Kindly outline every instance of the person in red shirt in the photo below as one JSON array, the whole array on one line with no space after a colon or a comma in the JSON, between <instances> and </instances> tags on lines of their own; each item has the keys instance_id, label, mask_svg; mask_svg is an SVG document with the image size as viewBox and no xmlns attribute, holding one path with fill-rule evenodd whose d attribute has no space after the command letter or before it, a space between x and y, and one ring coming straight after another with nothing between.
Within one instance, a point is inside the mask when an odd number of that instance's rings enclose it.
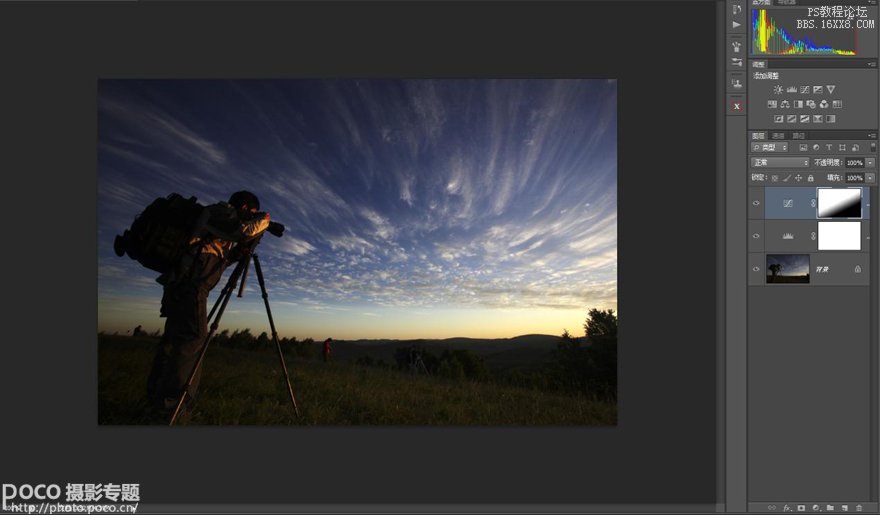
<instances>
[{"instance_id":1,"label":"person in red shirt","mask_svg":"<svg viewBox=\"0 0 880 515\"><path fill-rule=\"evenodd\" d=\"M331 346L332 338L327 338L323 344L323 359L325 363L329 361L332 351Z\"/></svg>"}]
</instances>

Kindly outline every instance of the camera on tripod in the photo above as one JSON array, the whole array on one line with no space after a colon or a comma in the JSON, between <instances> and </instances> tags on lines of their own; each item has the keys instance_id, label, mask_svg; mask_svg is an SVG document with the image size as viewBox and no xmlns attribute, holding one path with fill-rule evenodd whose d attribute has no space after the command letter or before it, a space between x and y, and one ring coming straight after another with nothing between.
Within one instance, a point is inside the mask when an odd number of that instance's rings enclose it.
<instances>
[{"instance_id":1,"label":"camera on tripod","mask_svg":"<svg viewBox=\"0 0 880 515\"><path fill-rule=\"evenodd\" d=\"M237 264L207 317L210 327L195 364L181 392L175 409L168 425L174 425L176 421L194 379L204 358L208 345L219 326L219 321L238 284L238 297L243 297L249 265L253 263L261 291L272 334L280 361L294 413L299 416L299 410L293 390L269 304L267 292L260 262L255 251L262 238L262 233L246 242L242 242L231 250L231 255L228 260ZM283 224L270 221L266 231L277 237L281 237L285 229ZM265 216L265 213L254 213L255 217Z\"/></svg>"},{"instance_id":2,"label":"camera on tripod","mask_svg":"<svg viewBox=\"0 0 880 515\"><path fill-rule=\"evenodd\" d=\"M231 263L236 262L252 253L262 238L262 233L256 237L243 240L230 251L226 262ZM284 225L278 222L270 221L266 231L276 237L281 237L285 229ZM264 213L255 213L253 217L247 219L259 218L266 215ZM241 286L243 290L244 279Z\"/></svg>"},{"instance_id":3,"label":"camera on tripod","mask_svg":"<svg viewBox=\"0 0 880 515\"><path fill-rule=\"evenodd\" d=\"M130 228L114 238L114 250L118 256L128 255L146 267L164 274L170 271L179 264L185 252L191 250L191 241L205 220L205 215L213 215L208 209L217 209L200 205L195 197L186 198L173 192L168 197L156 199L135 219ZM226 285L207 317L210 327L197 358L184 387L179 394L178 401L168 425L174 425L188 394L190 388L204 358L206 349L218 327L220 319L240 279L238 297L243 295L249 265L253 263L262 292L263 299L294 413L299 417L299 411L269 305L268 296L260 263L255 251L263 236L262 232L253 237L241 239L226 255L227 264L236 262L237 264ZM266 212L244 212L227 204L217 215L220 225L226 229L239 228L242 221L262 220L268 216ZM270 220L266 231L276 237L282 237L285 225Z\"/></svg>"},{"instance_id":4,"label":"camera on tripod","mask_svg":"<svg viewBox=\"0 0 880 515\"><path fill-rule=\"evenodd\" d=\"M282 224L274 221L270 221L268 226L267 231L274 236L278 237L282 236L285 229L285 226ZM246 218L249 220L258 219L265 217L267 213L265 212L256 212L252 214L247 214Z\"/></svg>"},{"instance_id":5,"label":"camera on tripod","mask_svg":"<svg viewBox=\"0 0 880 515\"><path fill-rule=\"evenodd\" d=\"M282 236L285 229L284 225L278 222L270 221L267 230L270 233L274 236L278 237Z\"/></svg>"}]
</instances>

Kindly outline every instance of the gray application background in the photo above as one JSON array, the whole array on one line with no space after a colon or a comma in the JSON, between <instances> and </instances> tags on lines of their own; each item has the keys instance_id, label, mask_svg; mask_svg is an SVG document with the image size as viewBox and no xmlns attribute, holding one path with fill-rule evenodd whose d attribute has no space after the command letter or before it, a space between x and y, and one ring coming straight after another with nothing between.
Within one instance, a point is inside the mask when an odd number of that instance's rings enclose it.
<instances>
[{"instance_id":1,"label":"gray application background","mask_svg":"<svg viewBox=\"0 0 880 515\"><path fill-rule=\"evenodd\" d=\"M749 500L772 502L792 500L830 502L868 501L871 497L871 404L869 319L871 305L868 287L828 287L805 288L780 285L773 287L751 287L749 293L748 354Z\"/></svg>"},{"instance_id":2,"label":"gray application background","mask_svg":"<svg viewBox=\"0 0 880 515\"><path fill-rule=\"evenodd\" d=\"M5 302L2 387L6 447L0 465L3 483L140 483L143 504L192 503L625 503L649 508L651 503L687 505L701 511L714 504L722 491L716 489L716 253L714 149L715 103L714 47L693 45L693 41L714 41L715 2L646 3L529 2L445 3L160 3L0 3L0 48L2 53L5 149L0 155L6 191L22 191L5 202L8 212L28 213L28 227L17 232L2 254ZM96 422L96 80L147 77L615 77L619 85L619 301L621 312L619 426L607 428L471 428L99 427ZM644 59L644 40L662 42L670 48L693 48L687 88L655 78L668 74L664 59ZM708 21L676 34L665 29L684 9ZM674 184L666 174L650 173L660 162L676 163L675 172L688 179ZM681 256L702 265L701 274L680 280ZM684 161L671 138L686 133L693 143ZM619 19L642 38L624 38L610 21ZM677 252L655 252L668 246L673 235ZM690 199L685 203L668 202L675 195ZM681 105L709 107L680 110Z\"/></svg>"}]
</instances>

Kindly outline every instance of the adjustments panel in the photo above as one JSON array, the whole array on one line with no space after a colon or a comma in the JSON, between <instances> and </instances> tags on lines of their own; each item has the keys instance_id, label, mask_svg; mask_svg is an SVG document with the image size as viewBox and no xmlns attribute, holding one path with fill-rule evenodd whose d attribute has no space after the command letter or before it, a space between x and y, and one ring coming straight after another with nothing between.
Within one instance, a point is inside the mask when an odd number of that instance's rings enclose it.
<instances>
[{"instance_id":1,"label":"adjustments panel","mask_svg":"<svg viewBox=\"0 0 880 515\"><path fill-rule=\"evenodd\" d=\"M878 8L876 0L863 0L837 4L811 0L734 0L727 2L726 83L728 118L738 117L739 147L727 151L743 153L742 177L747 193L745 244L747 256L746 400L747 492L749 511L819 513L878 512L877 437L877 286L878 84Z\"/></svg>"}]
</instances>

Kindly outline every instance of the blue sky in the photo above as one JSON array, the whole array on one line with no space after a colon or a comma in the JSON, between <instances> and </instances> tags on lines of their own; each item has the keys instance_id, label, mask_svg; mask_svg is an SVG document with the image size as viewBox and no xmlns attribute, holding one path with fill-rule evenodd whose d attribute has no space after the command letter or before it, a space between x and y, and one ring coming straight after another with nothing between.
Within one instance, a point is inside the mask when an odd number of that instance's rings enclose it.
<instances>
[{"instance_id":1,"label":"blue sky","mask_svg":"<svg viewBox=\"0 0 880 515\"><path fill-rule=\"evenodd\" d=\"M361 338L510 337L529 333L561 334L564 328L579 335L589 308L617 308L617 88L615 80L392 80L162 81L100 80L98 90L98 330L125 332L139 324L151 331L165 324L158 314L161 291L155 273L113 253L112 241L150 201L174 191L207 204L227 199L232 192L245 188L259 195L263 209L288 228L282 239L267 235L258 248L278 332L283 336L348 339ZM233 298L220 326L269 330L265 310L254 279L243 299ZM208 300L213 304L219 285Z\"/></svg>"}]
</instances>

